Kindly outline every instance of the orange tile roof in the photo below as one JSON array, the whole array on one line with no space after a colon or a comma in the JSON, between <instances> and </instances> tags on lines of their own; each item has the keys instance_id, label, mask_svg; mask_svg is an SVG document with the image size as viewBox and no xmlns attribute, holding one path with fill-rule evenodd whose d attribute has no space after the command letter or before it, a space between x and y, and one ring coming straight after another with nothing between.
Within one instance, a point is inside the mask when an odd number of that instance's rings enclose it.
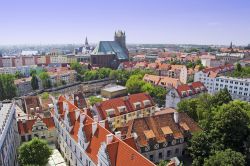
<instances>
[{"instance_id":1,"label":"orange tile roof","mask_svg":"<svg viewBox=\"0 0 250 166\"><path fill-rule=\"evenodd\" d=\"M154 166L154 164L139 153L133 148L128 145L124 142L113 135L113 139L111 143L107 144L107 152L109 156L110 160L112 166L119 165L119 166L128 165L134 166L142 164L142 165L149 166ZM103 142L106 142L106 136L112 133L98 123L97 125L97 129L94 134L93 136L92 131L92 123L94 122L92 118L90 118L86 113L85 115L84 125L83 129L86 135L86 137L89 142L89 144L86 150L86 154L90 157L92 161L96 164L98 163L98 152L100 147ZM78 131L80 126L80 122L79 118L77 119L73 119L75 120L73 128L70 134L75 140L76 141L78 141ZM68 101L66 99L63 95L59 97L59 102L67 102L69 106L69 112L75 112L78 108L72 104ZM63 118L65 110L62 110L62 118ZM81 115L85 113L81 110ZM63 109L63 106L59 108ZM134 100L133 98L129 100Z\"/></svg>"},{"instance_id":2,"label":"orange tile roof","mask_svg":"<svg viewBox=\"0 0 250 166\"><path fill-rule=\"evenodd\" d=\"M144 147L148 145L149 143L148 139L150 139L145 136L145 131L152 131L156 137L152 140L159 143L170 141L174 138L176 139L183 138L184 138L187 133L183 132L188 129L188 131L192 133L194 132L201 131L201 129L196 122L193 121L187 114L183 113L179 113L179 124L175 123L174 118L174 113L167 113L165 114L155 115L155 116L136 119L135 119L133 123L128 125L132 125L132 130L126 132L131 132L126 134L126 137L131 137L132 133L136 133L138 137L137 136L136 143L137 141L139 147ZM165 137L166 133L171 135L169 137ZM122 130L122 128L121 128L117 130ZM171 136L172 133L172 138Z\"/></svg>"}]
</instances>

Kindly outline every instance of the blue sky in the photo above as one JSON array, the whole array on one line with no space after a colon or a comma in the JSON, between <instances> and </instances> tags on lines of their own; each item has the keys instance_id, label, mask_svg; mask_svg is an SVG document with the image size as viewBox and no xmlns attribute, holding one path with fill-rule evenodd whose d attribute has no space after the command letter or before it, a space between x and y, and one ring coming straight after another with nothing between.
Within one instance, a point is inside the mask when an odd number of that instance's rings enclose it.
<instances>
[{"instance_id":1,"label":"blue sky","mask_svg":"<svg viewBox=\"0 0 250 166\"><path fill-rule=\"evenodd\" d=\"M125 0L43 0L4 0L0 2L0 45L11 44L34 44L71 43L75 44L84 42L85 36L88 36L89 42L95 43L101 40L113 40L114 31L120 29L125 30L127 37L127 43L136 43L197 44L228 44L232 41L238 45L245 45L250 43L250 0Z\"/></svg>"}]
</instances>

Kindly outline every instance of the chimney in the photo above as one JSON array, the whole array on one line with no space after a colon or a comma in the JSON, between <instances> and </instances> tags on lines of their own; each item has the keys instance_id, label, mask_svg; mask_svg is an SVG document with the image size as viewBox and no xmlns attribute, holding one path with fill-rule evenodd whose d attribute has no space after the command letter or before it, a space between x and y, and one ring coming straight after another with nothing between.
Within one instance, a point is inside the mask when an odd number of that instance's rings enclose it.
<instances>
[{"instance_id":1,"label":"chimney","mask_svg":"<svg viewBox=\"0 0 250 166\"><path fill-rule=\"evenodd\" d=\"M109 144L112 142L113 138L113 134L107 134L106 137L106 143Z\"/></svg>"},{"instance_id":2,"label":"chimney","mask_svg":"<svg viewBox=\"0 0 250 166\"><path fill-rule=\"evenodd\" d=\"M97 122L98 122L98 116L96 115L94 116L93 117L94 121Z\"/></svg>"},{"instance_id":3,"label":"chimney","mask_svg":"<svg viewBox=\"0 0 250 166\"><path fill-rule=\"evenodd\" d=\"M103 121L99 121L100 127L101 125L104 129L105 127L105 120L101 120Z\"/></svg>"},{"instance_id":4,"label":"chimney","mask_svg":"<svg viewBox=\"0 0 250 166\"><path fill-rule=\"evenodd\" d=\"M136 140L138 137L137 133L133 132L135 133L132 133L134 139Z\"/></svg>"},{"instance_id":5,"label":"chimney","mask_svg":"<svg viewBox=\"0 0 250 166\"><path fill-rule=\"evenodd\" d=\"M97 122L93 122L92 125L92 135L94 135L97 129L98 122L97 124Z\"/></svg>"},{"instance_id":6,"label":"chimney","mask_svg":"<svg viewBox=\"0 0 250 166\"><path fill-rule=\"evenodd\" d=\"M115 131L115 136L120 139L121 139L121 131L117 131L116 133Z\"/></svg>"},{"instance_id":7,"label":"chimney","mask_svg":"<svg viewBox=\"0 0 250 166\"><path fill-rule=\"evenodd\" d=\"M178 112L174 112L174 119L175 123L179 123L179 113Z\"/></svg>"}]
</instances>

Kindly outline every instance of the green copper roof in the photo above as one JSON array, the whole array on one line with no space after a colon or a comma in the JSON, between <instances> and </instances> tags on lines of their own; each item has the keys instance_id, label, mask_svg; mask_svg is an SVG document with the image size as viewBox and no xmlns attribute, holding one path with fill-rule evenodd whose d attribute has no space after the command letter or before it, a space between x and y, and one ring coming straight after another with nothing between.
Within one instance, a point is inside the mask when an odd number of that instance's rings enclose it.
<instances>
[{"instance_id":1,"label":"green copper roof","mask_svg":"<svg viewBox=\"0 0 250 166\"><path fill-rule=\"evenodd\" d=\"M100 41L98 45L96 47L91 54L96 55L104 55L113 54L117 55L117 58L121 60L128 59L128 56L118 42L114 41Z\"/></svg>"}]
</instances>

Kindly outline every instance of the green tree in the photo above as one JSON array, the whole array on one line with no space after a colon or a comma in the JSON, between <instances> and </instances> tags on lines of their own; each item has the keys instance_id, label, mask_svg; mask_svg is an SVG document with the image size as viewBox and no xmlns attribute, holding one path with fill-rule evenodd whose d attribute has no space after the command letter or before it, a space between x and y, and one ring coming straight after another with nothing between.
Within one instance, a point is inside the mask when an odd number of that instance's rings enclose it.
<instances>
[{"instance_id":1,"label":"green tree","mask_svg":"<svg viewBox=\"0 0 250 166\"><path fill-rule=\"evenodd\" d=\"M230 102L231 100L232 102L232 98L228 90L226 89L228 88L223 88L225 89L222 89L218 92L212 97L212 102L213 106L221 106L222 104L226 104Z\"/></svg>"},{"instance_id":2,"label":"green tree","mask_svg":"<svg viewBox=\"0 0 250 166\"><path fill-rule=\"evenodd\" d=\"M226 149L225 151L218 151L213 155L211 156L207 159L205 159L204 166L244 166L246 162L245 161L245 157L239 152L234 151L230 149Z\"/></svg>"},{"instance_id":3,"label":"green tree","mask_svg":"<svg viewBox=\"0 0 250 166\"><path fill-rule=\"evenodd\" d=\"M30 76L36 75L37 73L38 72L34 69L31 69L30 72Z\"/></svg>"},{"instance_id":4,"label":"green tree","mask_svg":"<svg viewBox=\"0 0 250 166\"><path fill-rule=\"evenodd\" d=\"M97 103L100 102L102 102L102 98L101 98L94 96L90 96L89 99L89 101L92 106Z\"/></svg>"},{"instance_id":5,"label":"green tree","mask_svg":"<svg viewBox=\"0 0 250 166\"><path fill-rule=\"evenodd\" d=\"M141 88L142 93L143 92L146 92L151 95L152 95L154 90L154 86L153 85L149 83L145 83Z\"/></svg>"},{"instance_id":6,"label":"green tree","mask_svg":"<svg viewBox=\"0 0 250 166\"><path fill-rule=\"evenodd\" d=\"M14 75L8 74L0 74L0 89L1 95L0 93L1 100L10 99L11 99L16 96L16 85L14 83L14 79L15 79Z\"/></svg>"},{"instance_id":7,"label":"green tree","mask_svg":"<svg viewBox=\"0 0 250 166\"><path fill-rule=\"evenodd\" d=\"M167 166L167 164L171 161L167 160L161 160L157 166Z\"/></svg>"},{"instance_id":8,"label":"green tree","mask_svg":"<svg viewBox=\"0 0 250 166\"><path fill-rule=\"evenodd\" d=\"M163 89L165 88L159 86L155 86L151 95L154 99L157 104L158 102L159 106L164 106L165 104L166 93L167 93L166 89Z\"/></svg>"},{"instance_id":9,"label":"green tree","mask_svg":"<svg viewBox=\"0 0 250 166\"><path fill-rule=\"evenodd\" d=\"M187 113L190 117L196 121L198 121L198 117L197 110L199 100L195 98L191 99L185 99L180 102L177 104L178 108L179 113L180 112L184 112Z\"/></svg>"},{"instance_id":10,"label":"green tree","mask_svg":"<svg viewBox=\"0 0 250 166\"><path fill-rule=\"evenodd\" d=\"M34 75L32 75L31 84L33 90L35 90L39 89L39 86L37 77Z\"/></svg>"},{"instance_id":11,"label":"green tree","mask_svg":"<svg viewBox=\"0 0 250 166\"><path fill-rule=\"evenodd\" d=\"M24 77L24 76L20 71L16 71L15 76L16 79L19 79Z\"/></svg>"},{"instance_id":12,"label":"green tree","mask_svg":"<svg viewBox=\"0 0 250 166\"><path fill-rule=\"evenodd\" d=\"M47 92L45 92L41 94L42 99L49 99L49 93Z\"/></svg>"},{"instance_id":13,"label":"green tree","mask_svg":"<svg viewBox=\"0 0 250 166\"><path fill-rule=\"evenodd\" d=\"M141 92L141 89L145 83L142 79L142 75L138 74L139 75L132 75L128 80L126 83L126 86L128 90L128 92L132 94Z\"/></svg>"},{"instance_id":14,"label":"green tree","mask_svg":"<svg viewBox=\"0 0 250 166\"><path fill-rule=\"evenodd\" d=\"M249 104L245 102L239 101L236 100L224 105L220 106L218 110L213 118L212 125L213 130L211 130L212 136L213 134L213 139L218 141L222 143L226 148L230 148L236 151L244 152L244 144L246 141L248 135L249 129L250 120L248 115L247 113L250 109Z\"/></svg>"},{"instance_id":15,"label":"green tree","mask_svg":"<svg viewBox=\"0 0 250 166\"><path fill-rule=\"evenodd\" d=\"M242 67L240 63L237 63L236 66L236 71L241 72L242 71Z\"/></svg>"},{"instance_id":16,"label":"green tree","mask_svg":"<svg viewBox=\"0 0 250 166\"><path fill-rule=\"evenodd\" d=\"M41 72L39 75L39 77L42 81L43 87L46 88L51 88L52 87L51 82L49 78L49 76L47 72Z\"/></svg>"},{"instance_id":17,"label":"green tree","mask_svg":"<svg viewBox=\"0 0 250 166\"><path fill-rule=\"evenodd\" d=\"M201 132L195 133L192 137L190 144L188 148L189 151L191 156L194 161L193 160L193 165L203 165L204 159L208 157L210 155L211 147L211 139L209 135L203 131Z\"/></svg>"},{"instance_id":18,"label":"green tree","mask_svg":"<svg viewBox=\"0 0 250 166\"><path fill-rule=\"evenodd\" d=\"M23 143L19 148L19 155L18 159L20 164L23 165L34 165L43 166L47 164L48 162L48 160L52 153L52 151L49 147L46 141L37 138L33 138L32 140L26 143Z\"/></svg>"}]
</instances>

